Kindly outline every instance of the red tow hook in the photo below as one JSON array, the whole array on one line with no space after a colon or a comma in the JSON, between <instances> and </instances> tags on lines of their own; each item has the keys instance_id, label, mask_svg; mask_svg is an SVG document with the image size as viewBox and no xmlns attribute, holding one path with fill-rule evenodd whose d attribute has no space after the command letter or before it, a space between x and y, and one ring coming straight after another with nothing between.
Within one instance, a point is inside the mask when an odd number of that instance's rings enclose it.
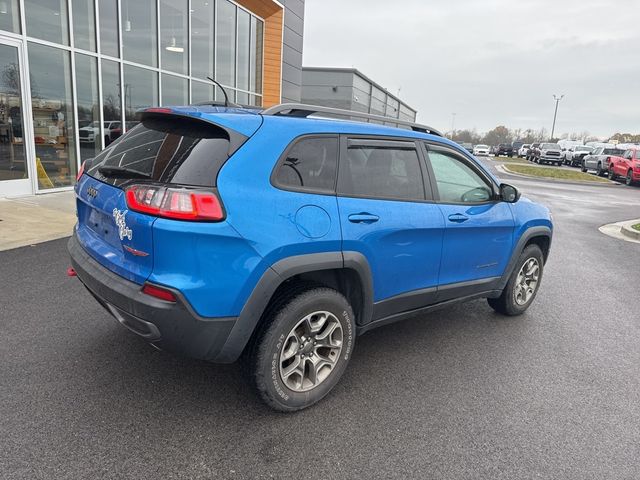
<instances>
[{"instance_id":1,"label":"red tow hook","mask_svg":"<svg viewBox=\"0 0 640 480\"><path fill-rule=\"evenodd\" d=\"M67 276L72 277L76 277L77 275L77 273L73 267L68 267L66 271Z\"/></svg>"}]
</instances>

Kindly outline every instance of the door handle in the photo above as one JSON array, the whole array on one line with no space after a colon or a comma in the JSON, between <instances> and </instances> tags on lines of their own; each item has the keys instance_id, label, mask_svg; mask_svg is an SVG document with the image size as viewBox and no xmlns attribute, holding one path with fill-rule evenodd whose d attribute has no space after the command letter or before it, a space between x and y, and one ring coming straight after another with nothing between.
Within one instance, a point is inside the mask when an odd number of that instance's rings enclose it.
<instances>
[{"instance_id":1,"label":"door handle","mask_svg":"<svg viewBox=\"0 0 640 480\"><path fill-rule=\"evenodd\" d=\"M455 223L462 223L470 219L466 216L462 214L452 214L448 216L448 220Z\"/></svg>"},{"instance_id":2,"label":"door handle","mask_svg":"<svg viewBox=\"0 0 640 480\"><path fill-rule=\"evenodd\" d=\"M362 223L369 224L377 222L380 218L377 216L366 212L362 212L357 214L352 214L348 216L348 220L353 223Z\"/></svg>"}]
</instances>

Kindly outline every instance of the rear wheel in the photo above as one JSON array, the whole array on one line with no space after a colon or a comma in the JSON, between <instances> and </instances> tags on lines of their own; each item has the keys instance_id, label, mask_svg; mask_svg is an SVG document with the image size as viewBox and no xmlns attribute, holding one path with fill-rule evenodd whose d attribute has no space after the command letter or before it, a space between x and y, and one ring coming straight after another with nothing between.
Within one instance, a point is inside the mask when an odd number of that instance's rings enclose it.
<instances>
[{"instance_id":1,"label":"rear wheel","mask_svg":"<svg viewBox=\"0 0 640 480\"><path fill-rule=\"evenodd\" d=\"M520 315L526 311L533 301L538 291L542 278L544 262L544 258L541 250L538 245L533 244L526 247L520 256L512 273L500 297L487 299L488 303L496 312L510 316Z\"/></svg>"},{"instance_id":2,"label":"rear wheel","mask_svg":"<svg viewBox=\"0 0 640 480\"><path fill-rule=\"evenodd\" d=\"M345 370L355 342L355 324L353 311L345 297L335 290L327 288L313 288L296 294L289 299L279 299L266 315L265 322L247 353L248 364L254 385L263 401L275 410L290 412L309 407L326 396L337 383Z\"/></svg>"},{"instance_id":3,"label":"rear wheel","mask_svg":"<svg viewBox=\"0 0 640 480\"><path fill-rule=\"evenodd\" d=\"M603 174L602 164L599 162L597 165L596 172L597 176L601 177Z\"/></svg>"},{"instance_id":4,"label":"rear wheel","mask_svg":"<svg viewBox=\"0 0 640 480\"><path fill-rule=\"evenodd\" d=\"M634 182L633 183L632 171L630 168L627 173L625 181L626 185L631 186L632 186Z\"/></svg>"}]
</instances>

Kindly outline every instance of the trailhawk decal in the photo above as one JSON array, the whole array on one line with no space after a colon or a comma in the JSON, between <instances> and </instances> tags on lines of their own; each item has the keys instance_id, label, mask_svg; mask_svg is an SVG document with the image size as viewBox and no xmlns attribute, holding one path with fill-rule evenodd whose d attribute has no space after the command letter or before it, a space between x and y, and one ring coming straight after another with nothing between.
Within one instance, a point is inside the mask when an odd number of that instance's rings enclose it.
<instances>
[{"instance_id":1,"label":"trailhawk decal","mask_svg":"<svg viewBox=\"0 0 640 480\"><path fill-rule=\"evenodd\" d=\"M127 212L126 211L122 212L116 208L114 208L112 213L116 224L118 228L119 237L122 241L125 237L129 240L132 240L132 230L127 226L125 217Z\"/></svg>"}]
</instances>

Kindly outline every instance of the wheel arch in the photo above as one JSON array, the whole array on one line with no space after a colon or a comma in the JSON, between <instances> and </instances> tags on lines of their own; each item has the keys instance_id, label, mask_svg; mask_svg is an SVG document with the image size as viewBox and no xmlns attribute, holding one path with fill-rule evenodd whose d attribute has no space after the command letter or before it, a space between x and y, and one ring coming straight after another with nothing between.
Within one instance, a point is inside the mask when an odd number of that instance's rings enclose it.
<instances>
[{"instance_id":1,"label":"wheel arch","mask_svg":"<svg viewBox=\"0 0 640 480\"><path fill-rule=\"evenodd\" d=\"M272 302L285 295L294 294L311 286L322 286L332 288L344 295L352 306L358 326L371 320L373 305L373 293L371 271L366 259L360 252L325 252L312 254L298 255L282 259L271 266L261 277L243 308L231 333L220 353L214 361L222 363L230 363L237 360L264 319L267 308Z\"/></svg>"},{"instance_id":2,"label":"wheel arch","mask_svg":"<svg viewBox=\"0 0 640 480\"><path fill-rule=\"evenodd\" d=\"M502 290L506 285L520 255L528 245L534 244L539 246L543 253L544 262L546 263L550 251L552 236L552 229L546 226L535 226L527 229L520 237L515 247L512 252L510 259L499 283L499 289Z\"/></svg>"}]
</instances>

